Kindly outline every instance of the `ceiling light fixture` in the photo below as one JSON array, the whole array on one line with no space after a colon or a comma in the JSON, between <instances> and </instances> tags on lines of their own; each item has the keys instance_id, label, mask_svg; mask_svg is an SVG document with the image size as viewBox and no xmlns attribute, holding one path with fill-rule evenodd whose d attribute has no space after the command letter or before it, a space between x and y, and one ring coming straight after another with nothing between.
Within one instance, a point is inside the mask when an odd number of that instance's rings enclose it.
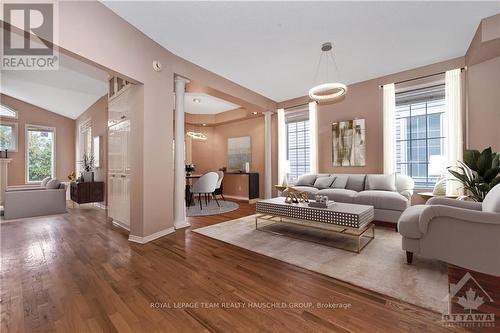
<instances>
[{"instance_id":1,"label":"ceiling light fixture","mask_svg":"<svg viewBox=\"0 0 500 333\"><path fill-rule=\"evenodd\" d=\"M193 139L198 140L207 140L207 138L205 134L197 132L192 132L190 131L186 133L186 134Z\"/></svg>"},{"instance_id":2,"label":"ceiling light fixture","mask_svg":"<svg viewBox=\"0 0 500 333\"><path fill-rule=\"evenodd\" d=\"M201 99L197 98L195 98L194 97L193 102L198 104L201 103Z\"/></svg>"},{"instance_id":3,"label":"ceiling light fixture","mask_svg":"<svg viewBox=\"0 0 500 333\"><path fill-rule=\"evenodd\" d=\"M326 82L315 86L309 90L309 97L316 101L326 101L333 100L346 94L347 88L345 84L339 83L329 82L328 63L330 57L336 70L338 71L333 55L332 46L331 42L326 42L322 44L321 49L322 53L321 53L320 57L316 71L315 78L315 82L317 78L320 68L322 64L323 57L325 56L325 70Z\"/></svg>"},{"instance_id":4,"label":"ceiling light fixture","mask_svg":"<svg viewBox=\"0 0 500 333\"><path fill-rule=\"evenodd\" d=\"M251 113L254 115L257 115L259 113L255 111Z\"/></svg>"},{"instance_id":5,"label":"ceiling light fixture","mask_svg":"<svg viewBox=\"0 0 500 333\"><path fill-rule=\"evenodd\" d=\"M202 126L207 126L207 124L205 123L203 123Z\"/></svg>"}]
</instances>

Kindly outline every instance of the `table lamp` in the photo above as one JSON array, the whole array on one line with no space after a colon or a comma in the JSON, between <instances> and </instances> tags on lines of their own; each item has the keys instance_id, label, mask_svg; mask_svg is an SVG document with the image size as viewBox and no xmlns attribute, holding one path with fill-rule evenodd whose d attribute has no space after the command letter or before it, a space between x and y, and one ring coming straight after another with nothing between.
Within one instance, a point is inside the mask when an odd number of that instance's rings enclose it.
<instances>
[{"instance_id":1,"label":"table lamp","mask_svg":"<svg viewBox=\"0 0 500 333\"><path fill-rule=\"evenodd\" d=\"M283 167L284 177L282 185L284 186L288 186L288 175L291 171L290 161L289 160L285 160L283 164Z\"/></svg>"},{"instance_id":2,"label":"table lamp","mask_svg":"<svg viewBox=\"0 0 500 333\"><path fill-rule=\"evenodd\" d=\"M445 183L448 179L444 177L447 171L446 167L448 163L448 161L445 155L431 155L429 158L428 175L439 176L434 187L433 191L433 195L442 196L446 195L446 188Z\"/></svg>"}]
</instances>

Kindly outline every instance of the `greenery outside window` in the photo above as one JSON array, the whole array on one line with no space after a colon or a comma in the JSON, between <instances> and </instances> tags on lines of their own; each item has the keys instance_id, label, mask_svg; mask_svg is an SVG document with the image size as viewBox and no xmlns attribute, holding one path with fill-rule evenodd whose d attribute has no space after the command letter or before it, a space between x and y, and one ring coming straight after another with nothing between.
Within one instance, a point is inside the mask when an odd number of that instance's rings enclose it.
<instances>
[{"instance_id":1,"label":"greenery outside window","mask_svg":"<svg viewBox=\"0 0 500 333\"><path fill-rule=\"evenodd\" d=\"M12 152L17 152L18 132L18 127L17 123L3 122L3 120L0 124L0 150L4 150L7 149Z\"/></svg>"},{"instance_id":2,"label":"greenery outside window","mask_svg":"<svg viewBox=\"0 0 500 333\"><path fill-rule=\"evenodd\" d=\"M28 183L33 182L39 182L47 177L55 177L55 128L32 125L26 125L26 180Z\"/></svg>"}]
</instances>

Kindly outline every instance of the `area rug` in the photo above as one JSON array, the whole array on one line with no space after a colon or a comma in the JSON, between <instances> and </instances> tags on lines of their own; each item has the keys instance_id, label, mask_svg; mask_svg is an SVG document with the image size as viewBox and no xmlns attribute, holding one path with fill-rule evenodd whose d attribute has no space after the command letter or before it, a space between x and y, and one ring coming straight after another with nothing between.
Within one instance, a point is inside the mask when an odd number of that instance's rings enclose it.
<instances>
[{"instance_id":1,"label":"area rug","mask_svg":"<svg viewBox=\"0 0 500 333\"><path fill-rule=\"evenodd\" d=\"M194 232L264 255L365 288L426 308L442 313L446 310L447 302L442 299L446 297L448 291L447 272L446 265L436 260L427 260L416 256L412 265L407 265L405 254L401 247L401 235L390 228L377 227L375 231L376 238L366 246L359 254L331 247L323 244L339 244L340 241L345 242L345 237L338 238L335 234L288 224L271 224L259 219L259 228L266 228L270 231L291 234L300 234L310 240L321 239L322 244L270 233L255 229L255 216L249 216L243 218L201 228L194 230Z\"/></svg>"},{"instance_id":2,"label":"area rug","mask_svg":"<svg viewBox=\"0 0 500 333\"><path fill-rule=\"evenodd\" d=\"M202 209L200 209L199 201L195 200L195 205L187 207L187 215L188 217L213 215L222 214L233 211L239 208L238 204L234 202L219 200L220 208L214 200L212 200L208 203L208 207L202 199Z\"/></svg>"}]
</instances>

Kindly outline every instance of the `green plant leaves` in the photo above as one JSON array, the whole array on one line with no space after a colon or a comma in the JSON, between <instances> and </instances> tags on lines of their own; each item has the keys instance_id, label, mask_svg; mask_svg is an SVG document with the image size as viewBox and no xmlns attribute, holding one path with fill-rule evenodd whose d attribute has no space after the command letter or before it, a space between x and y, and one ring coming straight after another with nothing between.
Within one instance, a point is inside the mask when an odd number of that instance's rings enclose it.
<instances>
[{"instance_id":1,"label":"green plant leaves","mask_svg":"<svg viewBox=\"0 0 500 333\"><path fill-rule=\"evenodd\" d=\"M482 176L485 174L485 173L492 165L493 158L492 153L491 147L489 147L482 151L477 160L477 173Z\"/></svg>"},{"instance_id":2,"label":"green plant leaves","mask_svg":"<svg viewBox=\"0 0 500 333\"><path fill-rule=\"evenodd\" d=\"M480 153L478 150L465 150L463 154L464 163L468 166L471 170L476 171L478 170L477 165L477 161L479 157Z\"/></svg>"}]
</instances>

